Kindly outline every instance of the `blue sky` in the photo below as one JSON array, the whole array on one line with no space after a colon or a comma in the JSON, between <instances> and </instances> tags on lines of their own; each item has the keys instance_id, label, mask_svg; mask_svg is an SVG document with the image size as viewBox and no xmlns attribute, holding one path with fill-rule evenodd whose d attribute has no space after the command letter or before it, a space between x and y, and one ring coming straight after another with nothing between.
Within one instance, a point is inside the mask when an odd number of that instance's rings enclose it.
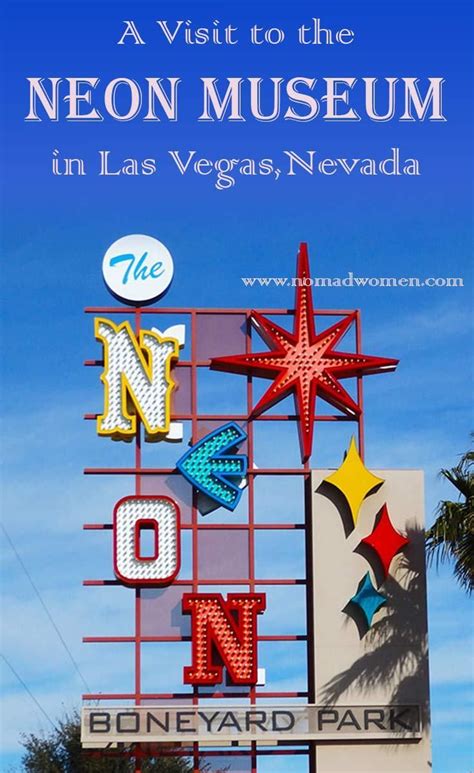
<instances>
[{"instance_id":1,"label":"blue sky","mask_svg":"<svg viewBox=\"0 0 474 773\"><path fill-rule=\"evenodd\" d=\"M469 350L471 338L472 191L469 160L472 120L467 3L436 4L425 2L323 2L318 4L317 13L328 25L354 28L357 42L344 49L302 48L289 41L280 47L192 48L165 45L154 30L154 18L189 18L202 25L215 18L244 27L260 22L292 30L316 13L310 3L240 3L238 10L223 3L9 3L5 9L6 54L3 66L3 227L2 284L5 292L2 316L3 452L3 520L89 682L115 683L121 667L128 669L127 651L100 663L80 638L112 618L127 628L131 602L130 593L80 587L84 576L108 576L111 558L102 537L81 532L82 521L100 520L128 487L116 479L83 479L82 468L97 458L109 463L113 451L95 438L93 424L80 420L100 399L96 372L82 368L83 359L96 356L91 319L82 315L83 306L111 303L99 273L103 253L110 243L126 233L149 233L164 242L174 256L176 276L165 302L171 306L289 307L294 299L291 288L243 287L241 276L292 276L298 242L308 241L313 275L320 276L463 276L464 288L319 288L314 301L321 308L361 308L365 352L401 358L396 374L365 380L367 464L373 467L422 467L426 473L428 523L440 498L453 495L437 476L438 469L455 463L468 444L471 427ZM444 76L446 123L306 123L196 123L200 75L232 76ZM472 632L467 599L446 570L429 572L429 594L434 763L434 773L467 773L473 766L469 726L472 715ZM123 124L24 123L27 106L26 76L114 76L179 75L187 87L179 122L147 125L138 120ZM7 543L3 547L3 650L52 717L77 704L82 686ZM166 158L167 149L192 149L209 158L278 156L285 149L316 149L321 156L383 156L392 145L421 160L422 174L415 178L345 176L241 179L231 190L217 191L209 177L179 176ZM160 175L149 178L55 178L49 172L52 149L93 160L100 149L110 149L116 157L155 156L163 161ZM2 770L18 762L18 731L43 727L44 719L7 669L2 669L3 689ZM346 437L324 431L316 448L320 465L337 465ZM148 42L145 47L116 47L124 18L135 18ZM283 684L295 677L284 669L277 675Z\"/></svg>"}]
</instances>

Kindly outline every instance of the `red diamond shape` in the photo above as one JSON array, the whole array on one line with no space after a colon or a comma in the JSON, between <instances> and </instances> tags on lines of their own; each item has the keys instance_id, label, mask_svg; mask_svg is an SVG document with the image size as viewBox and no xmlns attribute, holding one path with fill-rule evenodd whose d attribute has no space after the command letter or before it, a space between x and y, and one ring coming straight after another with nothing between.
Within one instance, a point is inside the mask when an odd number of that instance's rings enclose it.
<instances>
[{"instance_id":1,"label":"red diamond shape","mask_svg":"<svg viewBox=\"0 0 474 773\"><path fill-rule=\"evenodd\" d=\"M403 547L409 543L409 539L402 535L394 528L390 518L386 504L384 504L377 516L377 525L369 536L363 539L361 542L370 546L377 554L383 566L385 577L388 573L390 565L394 557Z\"/></svg>"}]
</instances>

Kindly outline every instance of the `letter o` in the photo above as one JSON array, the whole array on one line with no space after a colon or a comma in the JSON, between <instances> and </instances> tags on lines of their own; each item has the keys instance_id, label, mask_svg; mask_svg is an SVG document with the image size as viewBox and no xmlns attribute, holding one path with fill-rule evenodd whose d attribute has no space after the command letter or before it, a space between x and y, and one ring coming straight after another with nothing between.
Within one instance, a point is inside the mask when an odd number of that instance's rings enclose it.
<instances>
[{"instance_id":1,"label":"letter o","mask_svg":"<svg viewBox=\"0 0 474 773\"><path fill-rule=\"evenodd\" d=\"M266 42L272 45L277 45L283 42L285 35L284 31L280 28L272 27L265 30L264 37Z\"/></svg>"},{"instance_id":2,"label":"letter o","mask_svg":"<svg viewBox=\"0 0 474 773\"><path fill-rule=\"evenodd\" d=\"M133 120L141 108L142 98L140 87L135 80L126 78L116 78L108 83L104 93L104 103L107 111L115 120L124 121ZM120 114L117 110L116 101L116 91L121 84L127 86L130 93L130 106L128 112L124 114Z\"/></svg>"},{"instance_id":3,"label":"letter o","mask_svg":"<svg viewBox=\"0 0 474 773\"><path fill-rule=\"evenodd\" d=\"M140 496L136 495L123 498L116 505L114 510L113 533L114 569L117 578L124 584L135 587L145 585L161 586L170 584L178 574L180 566L180 515L178 505L167 496ZM154 551L152 557L143 557L140 548L141 527L150 528L154 531Z\"/></svg>"}]
</instances>

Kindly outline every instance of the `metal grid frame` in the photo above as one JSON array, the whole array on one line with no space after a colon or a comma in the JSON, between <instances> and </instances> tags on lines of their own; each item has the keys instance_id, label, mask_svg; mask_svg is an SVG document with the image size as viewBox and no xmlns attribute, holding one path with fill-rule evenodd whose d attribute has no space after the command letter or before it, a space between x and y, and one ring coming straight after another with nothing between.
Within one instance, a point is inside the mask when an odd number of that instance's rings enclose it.
<instances>
[{"instance_id":1,"label":"metal grid frame","mask_svg":"<svg viewBox=\"0 0 474 773\"><path fill-rule=\"evenodd\" d=\"M139 307L134 310L129 307L118 306L113 307L87 307L85 314L134 316L136 335L141 330L143 315L189 315L191 322L191 360L177 360L175 367L188 367L191 372L191 387L190 394L191 410L189 414L173 414L173 420L191 421L193 443L197 440L198 421L244 421L248 439L248 521L233 524L203 523L198 519L197 493L193 491L190 523L182 523L181 528L192 532L192 576L190 580L176 579L173 584L191 586L194 593L199 591L199 585L243 586L253 593L257 585L304 585L306 589L306 634L284 635L258 635L257 641L307 641L307 691L277 692L251 687L240 692L204 692L202 688L196 687L177 693L143 693L141 683L141 644L148 642L177 642L190 641L191 636L143 636L141 632L141 589L135 589L135 631L133 636L87 636L82 639L86 643L134 643L135 678L134 693L91 693L82 695L83 700L131 700L137 705L146 700L191 698L195 706L201 698L246 698L254 705L258 699L306 698L308 702L315 702L315 681L313 673L311 651L314 645L312 614L313 605L310 470L310 461L293 468L254 468L254 421L297 421L298 415L267 414L251 418L253 403L253 376L246 376L246 414L198 414L198 369L209 367L209 360L197 360L197 320L199 315L245 315L246 324L245 337L247 353L251 351L252 333L251 317L252 311L248 309ZM201 530L234 529L249 530L249 576L237 579L207 579L200 582L198 567L198 535ZM290 530L305 530L305 578L257 578L255 574L255 531ZM302 476L304 481L304 521L300 523L255 523L254 489L256 476ZM220 756L249 756L251 760L251 773L257 773L257 758L262 755L308 755L310 772L316 771L314 743L298 744L305 748L285 749L283 744L270 749L258 748L257 742L252 742L246 749L242 748L214 751L194 743L191 750L164 750L163 754L169 756L193 756L194 773L198 773L201 758ZM116 475L133 476L135 480L135 494L141 494L141 477L147 475L169 475L180 474L175 468L142 468L142 430L137 416L137 428L134 444L134 467L84 468L85 475ZM359 452L364 459L363 397L362 376L357 379L357 402L360 409L360 416L353 418L343 415L314 415L314 421L350 421L357 424ZM314 310L315 317L336 316L344 317L354 314L354 310ZM356 309L354 317L356 352L361 353L361 330L360 311ZM117 579L87 579L82 582L86 586L121 585ZM295 312L290 309L258 309L261 314L292 317ZM84 530L111 530L112 522L83 524ZM139 746L134 752L136 773L141 771L140 758L147 755ZM85 366L103 366L103 360L85 360ZM98 414L85 414L85 420L95 420Z\"/></svg>"}]
</instances>

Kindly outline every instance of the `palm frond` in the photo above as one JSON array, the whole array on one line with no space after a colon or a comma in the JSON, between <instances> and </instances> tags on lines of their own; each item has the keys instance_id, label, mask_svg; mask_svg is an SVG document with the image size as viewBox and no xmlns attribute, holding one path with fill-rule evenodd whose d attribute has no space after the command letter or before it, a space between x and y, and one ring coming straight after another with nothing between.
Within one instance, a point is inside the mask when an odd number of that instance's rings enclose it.
<instances>
[{"instance_id":1,"label":"palm frond","mask_svg":"<svg viewBox=\"0 0 474 773\"><path fill-rule=\"evenodd\" d=\"M468 451L453 468L440 470L440 475L450 482L457 490L460 498L455 502L448 500L440 501L437 510L437 517L434 523L426 532L426 545L429 562L435 561L437 565L447 561L454 561L454 574L461 586L471 593L474 588L474 477L473 473L474 451Z\"/></svg>"}]
</instances>

